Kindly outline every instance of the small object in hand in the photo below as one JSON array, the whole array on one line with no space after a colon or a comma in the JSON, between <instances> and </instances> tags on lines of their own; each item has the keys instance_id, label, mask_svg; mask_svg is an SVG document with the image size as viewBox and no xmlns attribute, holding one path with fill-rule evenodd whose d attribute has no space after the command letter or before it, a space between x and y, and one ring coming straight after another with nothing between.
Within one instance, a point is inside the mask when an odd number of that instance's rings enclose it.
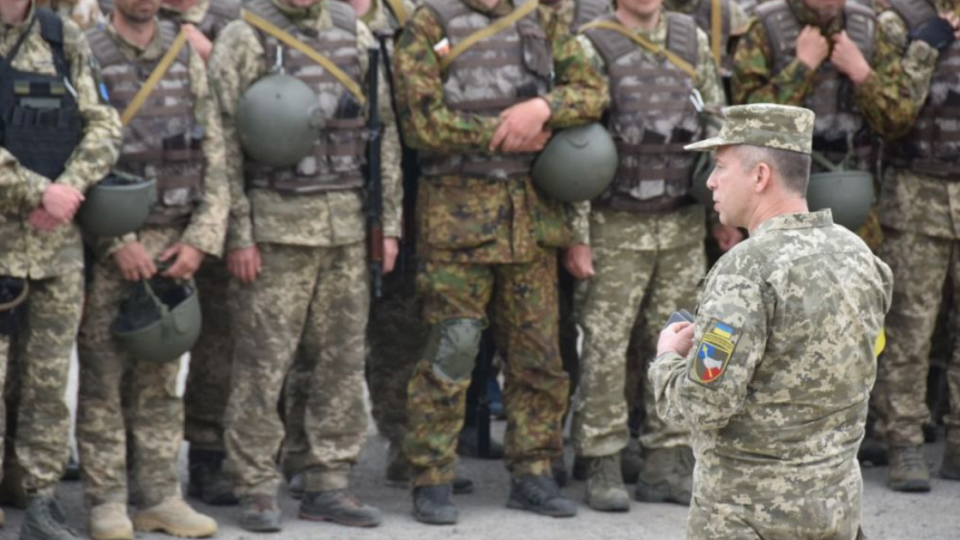
<instances>
[{"instance_id":1,"label":"small object in hand","mask_svg":"<svg viewBox=\"0 0 960 540\"><path fill-rule=\"evenodd\" d=\"M695 317L685 309L681 309L674 312L669 318L667 322L664 327L664 329L675 323L682 322L687 322L692 323L695 321Z\"/></svg>"}]
</instances>

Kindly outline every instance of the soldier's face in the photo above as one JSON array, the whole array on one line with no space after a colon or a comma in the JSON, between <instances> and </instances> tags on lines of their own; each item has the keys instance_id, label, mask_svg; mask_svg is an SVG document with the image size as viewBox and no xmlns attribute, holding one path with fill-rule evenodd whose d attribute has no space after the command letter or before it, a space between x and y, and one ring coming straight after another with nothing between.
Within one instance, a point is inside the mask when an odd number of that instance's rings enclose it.
<instances>
[{"instance_id":1,"label":"soldier's face","mask_svg":"<svg viewBox=\"0 0 960 540\"><path fill-rule=\"evenodd\" d=\"M160 0L116 0L115 5L115 10L126 19L132 22L139 23L146 23L150 21L155 17L159 10L160 4Z\"/></svg>"},{"instance_id":2,"label":"soldier's face","mask_svg":"<svg viewBox=\"0 0 960 540\"><path fill-rule=\"evenodd\" d=\"M755 185L753 171L744 170L744 163L737 150L738 147L725 146L718 149L715 154L716 165L707 183L707 187L712 191L714 209L719 215L721 223L725 225L739 227L747 226L755 204Z\"/></svg>"},{"instance_id":3,"label":"soldier's face","mask_svg":"<svg viewBox=\"0 0 960 540\"><path fill-rule=\"evenodd\" d=\"M617 4L618 9L622 9L639 18L647 18L658 12L663 4L663 0L618 0Z\"/></svg>"},{"instance_id":4,"label":"soldier's face","mask_svg":"<svg viewBox=\"0 0 960 540\"><path fill-rule=\"evenodd\" d=\"M806 6L817 13L822 21L830 21L837 17L842 11L846 0L803 0Z\"/></svg>"}]
</instances>

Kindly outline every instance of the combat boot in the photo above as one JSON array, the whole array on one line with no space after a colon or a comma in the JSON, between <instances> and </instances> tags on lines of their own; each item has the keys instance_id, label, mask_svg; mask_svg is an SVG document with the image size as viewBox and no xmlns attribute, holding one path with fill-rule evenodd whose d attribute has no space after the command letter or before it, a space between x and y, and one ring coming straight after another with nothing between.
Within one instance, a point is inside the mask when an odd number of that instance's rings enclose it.
<instances>
[{"instance_id":1,"label":"combat boot","mask_svg":"<svg viewBox=\"0 0 960 540\"><path fill-rule=\"evenodd\" d=\"M4 467L2 478L0 482L0 503L12 506L19 509L26 509L30 501L28 496L23 486L25 471L19 464L14 462Z\"/></svg>"},{"instance_id":2,"label":"combat boot","mask_svg":"<svg viewBox=\"0 0 960 540\"><path fill-rule=\"evenodd\" d=\"M888 485L892 490L904 492L929 492L931 488L930 483L930 474L924 456L922 446L891 446L889 450L889 459L890 463L888 475Z\"/></svg>"},{"instance_id":3,"label":"combat boot","mask_svg":"<svg viewBox=\"0 0 960 540\"><path fill-rule=\"evenodd\" d=\"M188 495L200 499L205 503L214 506L229 506L236 505L239 501L234 492L232 482L223 471L222 466L225 456L225 452L196 449L191 449L189 453L189 472Z\"/></svg>"},{"instance_id":4,"label":"combat boot","mask_svg":"<svg viewBox=\"0 0 960 540\"><path fill-rule=\"evenodd\" d=\"M948 440L944 452L943 458L940 470L940 477L951 480L960 480L960 444L952 443Z\"/></svg>"},{"instance_id":5,"label":"combat boot","mask_svg":"<svg viewBox=\"0 0 960 540\"><path fill-rule=\"evenodd\" d=\"M288 491L291 497L296 500L301 500L304 494L305 489L304 486L305 481L303 473L296 473L288 480Z\"/></svg>"},{"instance_id":6,"label":"combat boot","mask_svg":"<svg viewBox=\"0 0 960 540\"><path fill-rule=\"evenodd\" d=\"M78 540L78 535L66 526L65 514L57 501L52 497L36 497L31 500L27 507L23 524L20 533L20 540Z\"/></svg>"},{"instance_id":7,"label":"combat boot","mask_svg":"<svg viewBox=\"0 0 960 540\"><path fill-rule=\"evenodd\" d=\"M620 460L618 455L611 455L592 458L588 466L588 476L585 491L585 501L593 510L609 512L627 512L630 508L630 499L622 480L620 468Z\"/></svg>"},{"instance_id":8,"label":"combat boot","mask_svg":"<svg viewBox=\"0 0 960 540\"><path fill-rule=\"evenodd\" d=\"M405 457L399 449L399 445L395 445L391 443L388 452L388 461L385 474L388 484L397 487L408 487L412 474ZM459 495L473 493L475 485L471 479L459 476L455 476L452 485L453 495Z\"/></svg>"},{"instance_id":9,"label":"combat boot","mask_svg":"<svg viewBox=\"0 0 960 540\"><path fill-rule=\"evenodd\" d=\"M105 503L94 507L90 510L88 526L89 535L94 540L132 540L134 536L133 525L127 514L126 504L120 503Z\"/></svg>"},{"instance_id":10,"label":"combat boot","mask_svg":"<svg viewBox=\"0 0 960 540\"><path fill-rule=\"evenodd\" d=\"M576 503L562 495L556 482L552 476L544 476L526 476L512 479L510 495L507 504L508 508L525 510L550 517L574 517L578 511Z\"/></svg>"},{"instance_id":11,"label":"combat boot","mask_svg":"<svg viewBox=\"0 0 960 540\"><path fill-rule=\"evenodd\" d=\"M358 527L376 527L382 523L382 515L379 509L361 503L355 498L344 490L328 490L317 492L305 492L301 502L299 518L311 521L328 521L347 526Z\"/></svg>"},{"instance_id":12,"label":"combat boot","mask_svg":"<svg viewBox=\"0 0 960 540\"><path fill-rule=\"evenodd\" d=\"M452 525L457 523L458 517L458 510L453 501L451 484L439 484L437 485L415 487L413 493L413 514L416 520L422 523L438 525Z\"/></svg>"},{"instance_id":13,"label":"combat boot","mask_svg":"<svg viewBox=\"0 0 960 540\"><path fill-rule=\"evenodd\" d=\"M692 450L688 447L676 447L645 450L644 461L637 482L634 495L639 502L657 503L668 502L689 506L692 496L692 476L694 464Z\"/></svg>"},{"instance_id":14,"label":"combat boot","mask_svg":"<svg viewBox=\"0 0 960 540\"><path fill-rule=\"evenodd\" d=\"M623 449L620 454L620 462L622 479L625 484L636 484L643 462L639 441L637 438L631 437L626 448Z\"/></svg>"},{"instance_id":15,"label":"combat boot","mask_svg":"<svg viewBox=\"0 0 960 540\"><path fill-rule=\"evenodd\" d=\"M172 496L165 499L160 504L141 510L134 515L133 521L135 529L142 532L160 532L174 536L188 538L203 538L212 536L218 532L218 526L215 520L194 510L179 496Z\"/></svg>"},{"instance_id":16,"label":"combat boot","mask_svg":"<svg viewBox=\"0 0 960 540\"><path fill-rule=\"evenodd\" d=\"M239 525L246 530L254 532L279 532L281 528L282 513L277 504L276 498L269 495L251 495L241 498L240 505Z\"/></svg>"}]
</instances>

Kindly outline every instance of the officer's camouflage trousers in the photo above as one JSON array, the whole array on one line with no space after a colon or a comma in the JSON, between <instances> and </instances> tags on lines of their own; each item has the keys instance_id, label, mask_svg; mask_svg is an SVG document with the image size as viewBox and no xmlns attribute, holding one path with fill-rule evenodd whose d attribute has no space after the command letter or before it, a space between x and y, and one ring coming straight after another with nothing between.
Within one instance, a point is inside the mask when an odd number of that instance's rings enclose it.
<instances>
[{"instance_id":1,"label":"officer's camouflage trousers","mask_svg":"<svg viewBox=\"0 0 960 540\"><path fill-rule=\"evenodd\" d=\"M887 344L884 352L880 357L877 389L888 443L896 445L919 445L923 443L922 425L930 416L926 400L930 349L938 314L943 298L944 282L949 279L955 284L960 283L960 241L933 237L921 234L885 228L879 255L892 269L894 277L894 293L890 310L885 321ZM943 419L950 432L960 431L960 349L955 344L946 370L950 399L950 413ZM954 287L953 306L960 305L960 288ZM955 323L959 320L954 316L950 320Z\"/></svg>"},{"instance_id":2,"label":"officer's camouflage trousers","mask_svg":"<svg viewBox=\"0 0 960 540\"><path fill-rule=\"evenodd\" d=\"M284 438L284 427L277 410L284 383L299 349L309 375L303 419L305 448L293 448L294 456L287 456L298 464L292 472L304 472L307 492L346 488L350 468L358 459L364 440L367 422L363 399L364 337L369 311L369 286L367 277L365 244L360 242L340 247L311 247L268 244L259 245L264 269L251 285L236 285L234 318L236 341L233 362L232 389L226 415L226 443L229 471L235 476L238 496L261 494L276 495L281 479L274 460Z\"/></svg>"},{"instance_id":3,"label":"officer's camouflage trousers","mask_svg":"<svg viewBox=\"0 0 960 540\"><path fill-rule=\"evenodd\" d=\"M498 329L496 333L498 349L505 361L505 385L503 397L508 419L505 441L506 465L514 477L548 474L551 460L560 455L562 449L561 422L566 406L568 383L559 355L556 253L553 249L538 249L533 262L518 264L463 264L425 261L418 276L418 287L424 303L424 319L433 326L454 319L486 321L487 305L492 301ZM463 424L466 393L471 379L455 380L436 372L431 358L424 357L417 365L408 387L408 431L404 444L404 452L415 471L414 486L423 486L451 482L454 477L457 437Z\"/></svg>"},{"instance_id":4,"label":"officer's camouflage trousers","mask_svg":"<svg viewBox=\"0 0 960 540\"><path fill-rule=\"evenodd\" d=\"M688 445L688 435L683 427L666 424L657 414L654 395L646 376L646 369L655 356L659 333L673 311L684 308L692 313L695 308L698 282L704 275L705 255L703 242L672 249L649 251L631 249L627 238L611 238L603 242L596 242L593 249L595 276L578 284L576 304L577 315L584 332L580 385L574 420L574 441L579 455L591 457L613 455L624 448L628 441L628 400L625 396L625 382L627 395L642 387L644 420L641 444L647 448L662 448ZM628 348L633 342L633 350L628 364Z\"/></svg>"},{"instance_id":5,"label":"officer's camouflage trousers","mask_svg":"<svg viewBox=\"0 0 960 540\"><path fill-rule=\"evenodd\" d=\"M86 305L77 344L80 369L76 433L86 500L92 506L113 502L126 504L128 491L128 433L132 440L132 475L142 499L137 502L143 507L152 506L180 493L177 465L183 430L183 403L176 390L180 361L161 363L139 360L121 349L113 337L111 329L121 302L132 286L124 280L111 257L95 262L93 279L88 288ZM148 254L154 259L179 239L179 231L171 228L144 229L138 235Z\"/></svg>"},{"instance_id":6,"label":"officer's camouflage trousers","mask_svg":"<svg viewBox=\"0 0 960 540\"><path fill-rule=\"evenodd\" d=\"M0 360L4 360L0 369L0 389L4 386L7 373L7 358L17 363L20 401L18 413L15 452L20 465L24 471L24 488L27 492L42 495L52 495L55 491L69 455L70 412L64 397L68 378L71 354L83 303L83 277L82 270L78 269L62 276L29 281L30 291L26 316L17 330L16 340L0 335ZM4 400L0 399L0 426L6 433L6 406Z\"/></svg>"},{"instance_id":7,"label":"officer's camouflage trousers","mask_svg":"<svg viewBox=\"0 0 960 540\"><path fill-rule=\"evenodd\" d=\"M858 464L854 461L853 470L847 479L837 485L827 486L813 493L799 493L778 504L740 504L707 501L699 497L694 497L691 503L687 523L687 540L793 540L811 538L826 540L866 540L860 531L861 515L862 483ZM732 500L738 494L730 493Z\"/></svg>"},{"instance_id":8,"label":"officer's camouflage trousers","mask_svg":"<svg viewBox=\"0 0 960 540\"><path fill-rule=\"evenodd\" d=\"M225 413L230 391L231 365L234 345L232 328L230 303L232 299L227 290L231 279L225 263L208 257L196 276L203 319L203 329L191 352L189 370L184 397L185 418L184 435L194 449L224 451L223 433Z\"/></svg>"}]
</instances>

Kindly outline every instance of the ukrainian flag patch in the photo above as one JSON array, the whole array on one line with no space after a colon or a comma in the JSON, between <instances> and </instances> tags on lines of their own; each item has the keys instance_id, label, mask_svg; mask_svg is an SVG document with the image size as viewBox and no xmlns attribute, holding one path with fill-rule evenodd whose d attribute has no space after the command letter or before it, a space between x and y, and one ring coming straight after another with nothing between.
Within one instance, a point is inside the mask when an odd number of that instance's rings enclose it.
<instances>
[{"instance_id":1,"label":"ukrainian flag patch","mask_svg":"<svg viewBox=\"0 0 960 540\"><path fill-rule=\"evenodd\" d=\"M702 385L710 387L719 382L726 370L740 336L740 331L731 325L718 321L714 321L708 327L697 347L696 355L692 362L689 375L692 380Z\"/></svg>"}]
</instances>

